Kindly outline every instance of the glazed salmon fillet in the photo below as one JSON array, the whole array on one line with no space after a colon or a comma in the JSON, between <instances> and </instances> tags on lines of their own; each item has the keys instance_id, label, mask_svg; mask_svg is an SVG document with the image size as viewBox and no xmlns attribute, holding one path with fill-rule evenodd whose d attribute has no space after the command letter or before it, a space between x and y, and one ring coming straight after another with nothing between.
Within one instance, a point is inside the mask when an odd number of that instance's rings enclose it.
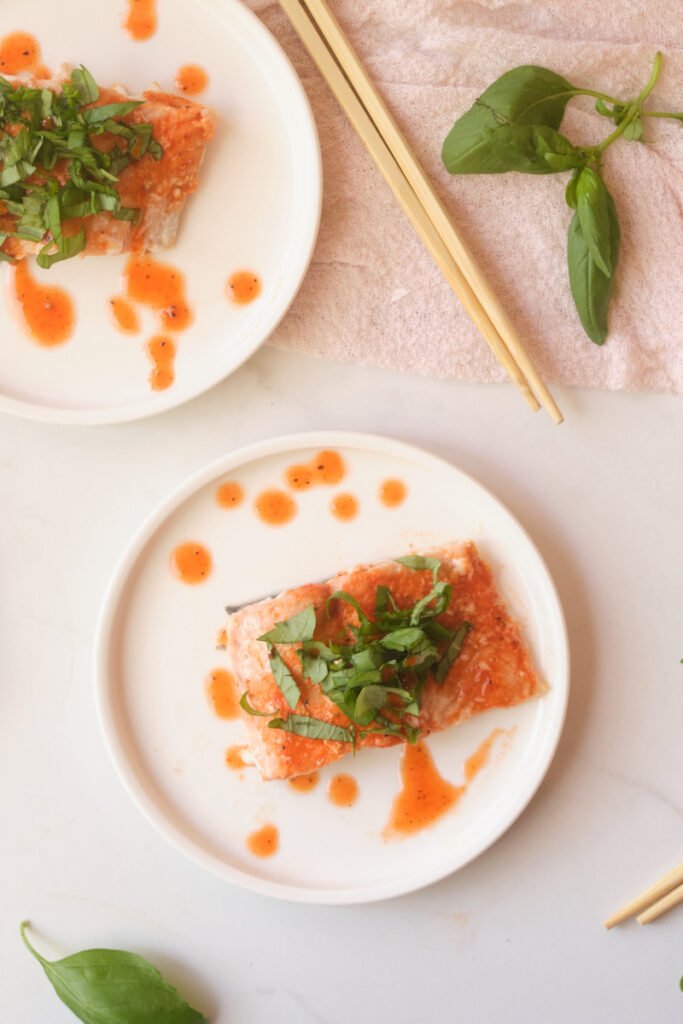
<instances>
[{"instance_id":1,"label":"glazed salmon fillet","mask_svg":"<svg viewBox=\"0 0 683 1024\"><path fill-rule=\"evenodd\" d=\"M152 124L154 137L164 151L157 161L148 153L121 170L117 187L123 206L140 209L138 223L117 219L105 211L81 218L64 220L63 228L65 236L76 235L84 226L86 236L85 255L98 255L151 252L172 247L176 241L182 209L188 197L198 189L199 172L207 146L215 134L217 117L212 108L157 90L143 92L141 105L119 119L125 124ZM9 256L19 260L36 254L45 243L45 239L35 242L8 237L0 248ZM55 79L35 81L24 76L8 77L10 82L59 92L61 82L68 80L71 68L63 65ZM93 107L136 99L118 88L102 89ZM105 151L116 141L113 135L102 134L92 144ZM0 212L0 232L13 229L14 217ZM68 171L57 163L53 175L62 185L68 179Z\"/></svg>"},{"instance_id":2,"label":"glazed salmon fillet","mask_svg":"<svg viewBox=\"0 0 683 1024\"><path fill-rule=\"evenodd\" d=\"M387 588L398 609L410 608L433 589L432 572L414 570L394 561L371 565L360 565L340 573L325 583L302 586L232 613L227 622L227 648L238 698L248 693L248 705L262 716L242 712L250 757L265 780L282 779L312 772L342 757L353 749L352 744L334 739L317 739L268 726L273 716L285 721L289 715L306 716L342 727L352 726L348 718L320 687L304 676L296 644L277 644L277 650L300 690L298 705L292 710L274 678L266 643L257 639L273 627L312 606L315 612L315 640L326 643L344 636L351 640L350 627L358 627L360 618L352 603L331 596L343 590L369 619L373 618L378 588ZM472 542L453 543L427 554L441 561L437 579L452 588L448 608L434 620L451 631L470 626L459 652L440 683L431 672L425 683L418 715L406 719L424 735L444 729L490 709L510 707L543 694L548 688L535 672L517 624L511 618L497 590L492 573ZM364 731L356 729L356 747L391 746L405 741L401 737Z\"/></svg>"}]
</instances>

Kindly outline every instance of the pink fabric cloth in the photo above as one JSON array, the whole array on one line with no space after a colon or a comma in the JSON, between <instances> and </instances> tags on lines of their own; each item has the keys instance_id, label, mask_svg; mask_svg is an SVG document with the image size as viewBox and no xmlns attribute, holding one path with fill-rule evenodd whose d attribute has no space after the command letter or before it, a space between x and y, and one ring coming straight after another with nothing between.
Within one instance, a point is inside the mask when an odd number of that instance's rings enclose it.
<instances>
[{"instance_id":1,"label":"pink fabric cloth","mask_svg":"<svg viewBox=\"0 0 683 1024\"><path fill-rule=\"evenodd\" d=\"M680 0L612 0L608 5L579 0L329 0L332 7L518 329L541 373L550 381L604 387L683 392L683 124L647 118L646 145L619 141L606 153L605 178L615 198L622 228L622 248L607 344L600 349L585 337L574 309L568 285L565 250L570 213L562 197L568 175L449 176L440 162L441 145L453 122L496 77L513 66L530 63L548 66L578 85L626 98L638 93L647 80L656 50L664 51L664 68L650 102L652 109L683 110L683 24ZM324 201L321 230L311 267L293 307L272 338L276 345L332 359L362 362L426 375L483 381L506 378L410 226L274 0L248 0L293 61L310 98L320 134L324 165ZM571 101L561 130L578 143L596 142L611 130L586 97Z\"/></svg>"}]
</instances>

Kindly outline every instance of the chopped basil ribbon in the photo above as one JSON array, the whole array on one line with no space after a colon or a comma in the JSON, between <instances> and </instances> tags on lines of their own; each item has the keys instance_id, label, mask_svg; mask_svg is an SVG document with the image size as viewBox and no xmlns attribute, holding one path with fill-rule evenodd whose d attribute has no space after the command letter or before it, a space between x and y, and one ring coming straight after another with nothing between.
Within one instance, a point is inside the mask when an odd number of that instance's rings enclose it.
<instances>
[{"instance_id":1,"label":"chopped basil ribbon","mask_svg":"<svg viewBox=\"0 0 683 1024\"><path fill-rule=\"evenodd\" d=\"M99 88L85 67L73 69L70 80L62 83L59 92L12 83L0 75L0 204L14 220L11 229L3 228L0 246L10 237L43 244L36 261L43 269L74 256L86 246L84 228L72 235L63 234L63 221L105 212L117 219L138 222L141 210L122 205L117 185L121 171L148 153L157 161L163 154L162 146L154 139L152 124L126 124L119 120L141 105L142 101L126 101L83 109L99 99ZM115 136L115 144L105 153L93 144L93 137L106 134ZM68 174L67 181L52 174L58 162ZM0 259L12 259L0 251Z\"/></svg>"}]
</instances>

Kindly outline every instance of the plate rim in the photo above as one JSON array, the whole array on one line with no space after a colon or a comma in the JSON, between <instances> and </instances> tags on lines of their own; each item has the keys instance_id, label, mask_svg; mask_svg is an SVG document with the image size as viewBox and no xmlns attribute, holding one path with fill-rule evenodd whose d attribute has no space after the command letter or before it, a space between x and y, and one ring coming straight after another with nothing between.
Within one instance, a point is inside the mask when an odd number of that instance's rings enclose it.
<instances>
[{"instance_id":1,"label":"plate rim","mask_svg":"<svg viewBox=\"0 0 683 1024\"><path fill-rule=\"evenodd\" d=\"M239 0L195 0L206 11L213 7L225 9L238 27L236 34L239 38L242 25L252 38L261 38L261 47L256 59L268 56L268 66L279 63L281 74L289 78L292 91L299 96L302 134L299 140L304 166L308 164L313 201L304 207L310 211L301 229L306 242L299 247L299 259L295 261L296 271L292 278L291 291L282 307L276 304L263 319L238 361L225 373L221 366L214 377L186 395L177 398L173 389L161 394L152 402L147 398L129 403L84 408L65 405L36 402L0 391L0 412L26 420L67 425L102 425L135 421L158 415L186 404L220 384L237 371L268 340L288 311L297 295L310 266L319 232L323 199L323 172L321 147L317 126L309 98L294 65L280 43L254 11Z\"/></svg>"},{"instance_id":2,"label":"plate rim","mask_svg":"<svg viewBox=\"0 0 683 1024\"><path fill-rule=\"evenodd\" d=\"M336 430L301 432L274 437L243 446L212 460L187 477L160 501L144 519L118 557L105 591L97 618L92 659L96 712L101 733L116 773L132 800L150 824L177 850L195 864L223 880L247 890L291 902L322 905L350 905L374 902L414 892L440 881L465 867L497 842L521 815L536 794L553 761L565 724L570 686L570 649L565 615L557 588L544 559L526 529L500 499L474 477L453 463L422 448L384 435ZM522 797L479 843L475 843L465 859L453 866L441 866L421 877L411 874L383 883L336 889L272 881L231 866L200 847L173 824L147 792L127 760L124 746L119 737L109 695L110 690L107 663L112 630L123 591L140 555L159 527L186 500L217 477L247 462L286 451L311 447L354 448L416 460L422 465L462 476L486 494L512 521L522 533L537 558L554 600L561 646L558 652L558 671L554 687L560 699L544 758L535 767Z\"/></svg>"}]
</instances>

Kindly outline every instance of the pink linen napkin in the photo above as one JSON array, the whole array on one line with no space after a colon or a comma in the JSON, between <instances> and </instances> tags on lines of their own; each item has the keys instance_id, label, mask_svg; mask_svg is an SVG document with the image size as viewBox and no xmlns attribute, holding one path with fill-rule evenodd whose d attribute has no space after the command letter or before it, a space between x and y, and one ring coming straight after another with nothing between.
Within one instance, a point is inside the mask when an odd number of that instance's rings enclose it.
<instances>
[{"instance_id":1,"label":"pink linen napkin","mask_svg":"<svg viewBox=\"0 0 683 1024\"><path fill-rule=\"evenodd\" d=\"M612 0L604 5L580 0L328 0L519 331L540 372L550 381L589 386L683 392L683 123L646 118L646 145L619 141L606 153L605 177L617 205L622 231L622 247L607 343L599 349L583 333L571 300L566 269L566 236L571 214L563 201L567 175L450 176L440 162L441 145L453 122L495 78L513 66L532 63L549 67L578 85L626 98L636 95L647 81L656 50L664 51L664 66L651 100L651 109L683 110L683 24L680 0ZM310 99L320 134L324 167L324 202L320 235L309 272L294 305L271 339L278 346L327 358L395 368L412 373L467 380L496 381L506 377L418 239L274 0L248 0L293 61ZM600 140L611 124L597 114L589 97L571 101L561 131L583 145Z\"/></svg>"}]
</instances>

